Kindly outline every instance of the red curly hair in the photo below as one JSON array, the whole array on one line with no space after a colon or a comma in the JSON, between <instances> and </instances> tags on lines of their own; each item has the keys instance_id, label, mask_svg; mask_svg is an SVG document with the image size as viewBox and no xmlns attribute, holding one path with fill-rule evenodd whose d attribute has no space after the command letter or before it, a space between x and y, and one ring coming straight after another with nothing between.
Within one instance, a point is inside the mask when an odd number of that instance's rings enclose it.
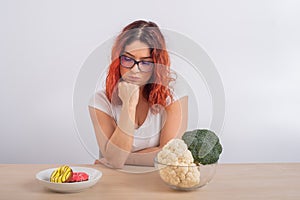
<instances>
[{"instance_id":1,"label":"red curly hair","mask_svg":"<svg viewBox=\"0 0 300 200\"><path fill-rule=\"evenodd\" d=\"M109 67L108 74L106 78L106 94L110 102L120 104L121 102L118 96L118 92L114 91L118 83L121 78L120 69L120 62L119 58L122 54L126 46L137 40L142 42L148 45L150 49L150 54L152 58L155 65L152 76L149 81L149 83L145 85L143 92L143 96L147 99L151 107L151 111L154 113L158 112L153 105L159 105L166 106L168 97L173 101L173 97L170 90L170 82L174 80L171 76L170 69L170 60L169 55L166 48L165 40L159 28L155 23L151 22L147 22L142 20L138 20L126 26L118 36L116 39L112 49L111 58L111 63Z\"/></svg>"}]
</instances>

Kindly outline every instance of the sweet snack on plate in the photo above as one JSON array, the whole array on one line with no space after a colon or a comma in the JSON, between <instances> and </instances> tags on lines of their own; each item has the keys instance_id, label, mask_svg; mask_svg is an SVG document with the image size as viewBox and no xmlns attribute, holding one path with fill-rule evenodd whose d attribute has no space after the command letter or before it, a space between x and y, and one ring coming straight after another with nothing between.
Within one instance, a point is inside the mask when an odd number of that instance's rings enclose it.
<instances>
[{"instance_id":1,"label":"sweet snack on plate","mask_svg":"<svg viewBox=\"0 0 300 200\"><path fill-rule=\"evenodd\" d=\"M79 182L86 181L89 179L89 175L87 173L83 172L74 172L69 166L65 165L64 165L62 166L61 166L52 172L51 176L50 177L50 182L59 183L64 183Z\"/></svg>"},{"instance_id":2,"label":"sweet snack on plate","mask_svg":"<svg viewBox=\"0 0 300 200\"><path fill-rule=\"evenodd\" d=\"M68 166L66 165L64 165L60 167L53 171L50 177L50 182L59 183L64 183L69 181L70 180L71 180L73 173L72 169Z\"/></svg>"},{"instance_id":3,"label":"sweet snack on plate","mask_svg":"<svg viewBox=\"0 0 300 200\"><path fill-rule=\"evenodd\" d=\"M73 175L69 182L78 182L87 181L89 179L89 175L84 172L73 172Z\"/></svg>"}]
</instances>

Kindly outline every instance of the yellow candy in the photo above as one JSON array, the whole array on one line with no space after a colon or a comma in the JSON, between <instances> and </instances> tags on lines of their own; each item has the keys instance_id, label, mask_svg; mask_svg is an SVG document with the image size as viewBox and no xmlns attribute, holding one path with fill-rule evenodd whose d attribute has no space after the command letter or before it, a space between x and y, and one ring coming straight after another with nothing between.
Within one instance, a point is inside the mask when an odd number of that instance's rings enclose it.
<instances>
[{"instance_id":1,"label":"yellow candy","mask_svg":"<svg viewBox=\"0 0 300 200\"><path fill-rule=\"evenodd\" d=\"M64 183L69 181L72 177L73 173L72 169L69 166L65 165L63 166L62 166L53 171L50 177L50 182L60 183Z\"/></svg>"}]
</instances>

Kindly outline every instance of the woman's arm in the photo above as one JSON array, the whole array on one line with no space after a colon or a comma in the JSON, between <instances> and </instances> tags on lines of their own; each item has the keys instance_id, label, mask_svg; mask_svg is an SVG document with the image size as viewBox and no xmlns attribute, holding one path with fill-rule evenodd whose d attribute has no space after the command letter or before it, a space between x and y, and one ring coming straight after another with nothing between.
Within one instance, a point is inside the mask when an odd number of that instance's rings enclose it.
<instances>
[{"instance_id":1,"label":"woman's arm","mask_svg":"<svg viewBox=\"0 0 300 200\"><path fill-rule=\"evenodd\" d=\"M167 142L171 139L176 138L180 138L186 130L187 126L188 110L188 97L186 96L174 102L166 108L166 117L164 125L161 131L160 142L158 147L147 148L133 153L126 151L121 151L120 148L111 145L110 152L106 151L103 148L108 142L109 137L104 134L114 130L117 126L114 120L108 115L96 109L90 107L91 116L94 126L99 147L105 158L107 158L102 162L107 162L111 165L116 168L121 168L125 164L134 165L138 165L153 166L153 161L156 155ZM119 160L119 163L115 164L114 163L118 162L110 159L115 159ZM121 142L123 141L118 141L119 139L115 142ZM96 110L97 115L94 114Z\"/></svg>"},{"instance_id":2,"label":"woman's arm","mask_svg":"<svg viewBox=\"0 0 300 200\"><path fill-rule=\"evenodd\" d=\"M107 114L99 110L92 107L89 107L90 116L92 120L98 144L101 152L111 166L115 168L122 168L130 153L132 148L133 140L133 135L135 128L135 123L136 105L138 101L139 95L139 89L137 85L129 84L124 82L120 82L118 86L119 91L118 95L122 101L122 105L119 119L117 125L113 118Z\"/></svg>"},{"instance_id":3,"label":"woman's arm","mask_svg":"<svg viewBox=\"0 0 300 200\"><path fill-rule=\"evenodd\" d=\"M164 125L161 131L160 139L160 143L158 147L147 148L130 154L127 159L126 164L137 165L142 165L153 166L153 160L157 154L166 143L170 140L174 138L181 138L183 134L187 129L188 115L188 96L186 96L174 102L166 108L166 117Z\"/></svg>"},{"instance_id":4,"label":"woman's arm","mask_svg":"<svg viewBox=\"0 0 300 200\"><path fill-rule=\"evenodd\" d=\"M90 116L92 120L94 128L95 133L100 150L103 155L107 160L112 167L117 168L122 168L129 155L131 151L133 140L133 135L134 125L125 112L121 113L119 122L127 126L120 128L113 119L107 114L99 110L92 107L89 107ZM133 130L130 135L130 129ZM122 131L126 129L126 132Z\"/></svg>"}]
</instances>

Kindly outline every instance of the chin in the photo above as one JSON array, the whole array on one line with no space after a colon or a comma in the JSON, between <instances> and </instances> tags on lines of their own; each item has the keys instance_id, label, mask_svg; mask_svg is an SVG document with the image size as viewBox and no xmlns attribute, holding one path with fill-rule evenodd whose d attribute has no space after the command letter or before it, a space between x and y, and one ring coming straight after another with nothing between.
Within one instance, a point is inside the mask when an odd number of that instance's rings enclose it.
<instances>
[{"instance_id":1,"label":"chin","mask_svg":"<svg viewBox=\"0 0 300 200\"><path fill-rule=\"evenodd\" d=\"M139 85L140 86L144 84L139 81L132 80L128 79L124 79L124 81L135 85Z\"/></svg>"}]
</instances>

